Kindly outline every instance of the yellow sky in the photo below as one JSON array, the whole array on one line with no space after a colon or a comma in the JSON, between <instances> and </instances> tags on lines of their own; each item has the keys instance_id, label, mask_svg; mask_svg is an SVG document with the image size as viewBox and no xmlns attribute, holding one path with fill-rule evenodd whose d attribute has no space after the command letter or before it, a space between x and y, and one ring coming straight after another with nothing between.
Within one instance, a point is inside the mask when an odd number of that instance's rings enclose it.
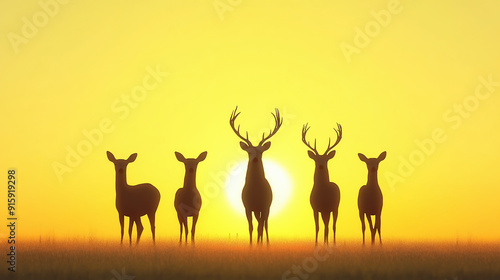
<instances>
[{"instance_id":1,"label":"yellow sky","mask_svg":"<svg viewBox=\"0 0 500 280\"><path fill-rule=\"evenodd\" d=\"M379 179L384 196L381 233L385 238L408 239L498 239L499 185L497 178L500 136L498 111L500 86L498 29L500 4L496 1L407 1L245 1L211 0L188 4L184 1L149 1L131 4L120 1L66 1L47 0L26 2L4 1L0 2L0 95L0 129L2 133L0 170L17 169L19 230L22 236L96 237L119 238L119 226L114 201L114 169L105 152L112 151L117 158L125 158L137 151L137 160L128 167L128 181L132 184L150 182L160 190L162 197L157 214L157 233L160 238L177 238L178 227L172 196L182 184L185 168L173 155L176 150L191 158L207 150L209 156L198 167L198 187L205 198L196 234L203 237L247 236L247 220L228 203L225 182L234 164L247 160L227 122L236 104L242 113L237 122L255 138L272 125L271 111L278 107L284 117L284 125L271 140L273 146L263 155L287 170L293 183L290 200L281 213L269 221L271 238L313 238L314 228L309 196L313 182L314 164L300 138L301 126L307 122L312 126L308 137L318 139L319 150L324 148L336 122L343 126L344 136L329 166L331 180L339 185L341 194L338 225L338 240L361 237L356 201L359 188L366 183L366 165L357 158L358 151L372 158L387 150L387 159L380 164ZM150 238L149 225L143 217L146 238ZM0 218L5 219L6 211L1 210Z\"/></svg>"}]
</instances>

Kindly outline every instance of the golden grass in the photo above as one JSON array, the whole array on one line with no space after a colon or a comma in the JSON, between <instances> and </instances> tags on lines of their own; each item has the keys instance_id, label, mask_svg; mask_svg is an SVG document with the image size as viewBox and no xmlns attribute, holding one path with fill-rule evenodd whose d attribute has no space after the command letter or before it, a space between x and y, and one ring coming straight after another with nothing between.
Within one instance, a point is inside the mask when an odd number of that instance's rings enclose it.
<instances>
[{"instance_id":1,"label":"golden grass","mask_svg":"<svg viewBox=\"0 0 500 280\"><path fill-rule=\"evenodd\" d=\"M190 244L181 246L174 242L158 242L155 247L147 240L138 246L120 245L116 242L91 240L86 241L38 242L21 242L17 247L17 265L16 279L128 279L116 277L114 273L121 275L123 267L127 275L135 276L135 280L146 279L333 279L438 279L442 280L485 279L500 279L500 244L481 243L454 244L419 242L413 243L387 242L382 246L361 246L357 241L330 247L330 253L322 247L315 248L313 243L274 242L269 246L250 246L240 240L238 242L199 240L194 247ZM5 267L0 274L1 279L15 274L7 271L7 264L3 262Z\"/></svg>"}]
</instances>

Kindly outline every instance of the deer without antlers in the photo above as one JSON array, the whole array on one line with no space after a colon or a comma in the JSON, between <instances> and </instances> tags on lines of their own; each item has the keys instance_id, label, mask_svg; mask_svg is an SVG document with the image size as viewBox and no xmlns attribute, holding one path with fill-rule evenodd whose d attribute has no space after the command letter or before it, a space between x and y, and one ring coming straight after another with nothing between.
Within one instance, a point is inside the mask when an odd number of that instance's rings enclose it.
<instances>
[{"instance_id":1,"label":"deer without antlers","mask_svg":"<svg viewBox=\"0 0 500 280\"><path fill-rule=\"evenodd\" d=\"M180 245L182 242L183 226L185 230L185 241L187 244L188 226L187 218L192 216L191 240L194 245L194 240L197 222L202 203L201 196L196 186L196 173L199 162L204 161L207 155L206 151L200 154L197 158L190 158L186 159L181 153L175 151L176 158L185 165L185 174L183 187L178 189L175 195L174 204L177 214L180 227L180 237L179 241Z\"/></svg>"},{"instance_id":2,"label":"deer without antlers","mask_svg":"<svg viewBox=\"0 0 500 280\"><path fill-rule=\"evenodd\" d=\"M376 233L378 230L380 244L382 243L380 234L381 228L381 213L383 205L383 197L382 192L378 183L377 174L379 163L386 158L386 152L384 151L376 158L368 158L364 155L360 153L358 155L361 161L366 163L368 171L368 177L366 185L362 186L359 191L358 198L359 217L362 225L363 241L363 246L365 243L365 223L364 219L365 215L368 221L371 233L371 240L372 246L375 242ZM371 216L375 215L375 224L373 227Z\"/></svg>"},{"instance_id":3,"label":"deer without antlers","mask_svg":"<svg viewBox=\"0 0 500 280\"><path fill-rule=\"evenodd\" d=\"M275 109L275 113L271 113L275 121L275 126L266 137L264 132L258 145L254 146L251 142L248 135L248 130L244 138L240 132L240 125L236 129L235 122L236 118L241 114L237 112L238 106L232 113L229 122L231 127L237 136L241 139L240 147L249 154L249 159L245 182L242 192L242 200L245 210L249 226L250 244L252 244L252 234L253 230L252 217L252 211L258 222L258 236L257 243L263 243L263 231L265 227L267 243L269 243L268 228L268 220L271 202L272 204L273 195L271 187L265 176L262 160L262 156L263 152L269 149L271 144L268 140L277 133L283 122L283 118L281 117L278 109Z\"/></svg>"},{"instance_id":4,"label":"deer without antlers","mask_svg":"<svg viewBox=\"0 0 500 280\"><path fill-rule=\"evenodd\" d=\"M143 228L141 221L141 216L148 215L151 227L153 242L155 242L155 214L159 204L160 198L160 194L157 188L150 184L146 183L133 186L127 183L126 172L127 165L132 162L137 158L137 153L132 154L128 159L116 159L112 153L107 150L107 156L110 161L114 163L116 174L116 207L118 211L121 230L121 243L123 243L124 227L124 216L128 216L130 218L129 225L129 242L131 246L131 240L133 225L135 222L137 229L137 244L139 243Z\"/></svg>"},{"instance_id":5,"label":"deer without antlers","mask_svg":"<svg viewBox=\"0 0 500 280\"><path fill-rule=\"evenodd\" d=\"M302 142L310 149L308 152L309 157L315 161L314 185L313 186L310 197L310 203L313 210L316 233L316 246L318 241L319 223L318 225L319 213L321 214L324 225L324 243L328 244L328 228L331 212L333 215L333 226L334 244L336 241L336 223L338 215L338 210L340 199L340 191L338 185L332 182L330 182L328 168L327 164L329 160L333 158L335 154L335 150L333 150L339 143L342 138L342 128L340 124L337 124L338 129L334 129L337 135L337 139L332 146L330 137L325 153L321 154L317 151L316 138L314 142L314 147L312 147L306 139L306 135L310 128L306 123L302 130Z\"/></svg>"}]
</instances>

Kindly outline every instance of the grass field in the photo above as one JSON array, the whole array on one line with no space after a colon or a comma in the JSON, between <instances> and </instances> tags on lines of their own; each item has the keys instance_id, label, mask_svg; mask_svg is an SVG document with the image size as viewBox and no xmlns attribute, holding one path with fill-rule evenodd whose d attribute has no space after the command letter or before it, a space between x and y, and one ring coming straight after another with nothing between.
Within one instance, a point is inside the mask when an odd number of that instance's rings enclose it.
<instances>
[{"instance_id":1,"label":"grass field","mask_svg":"<svg viewBox=\"0 0 500 280\"><path fill-rule=\"evenodd\" d=\"M335 279L437 279L444 280L487 279L500 279L500 244L486 243L407 243L386 241L383 246L362 246L357 242L343 243L327 248L307 243L273 243L269 246L251 247L240 240L236 243L200 240L194 245L180 246L173 242L158 242L156 248L148 240L137 247L121 246L115 242L94 241L58 242L25 242L17 245L17 273L8 272L5 260L0 278L25 279L112 279L120 280L143 279Z\"/></svg>"}]
</instances>

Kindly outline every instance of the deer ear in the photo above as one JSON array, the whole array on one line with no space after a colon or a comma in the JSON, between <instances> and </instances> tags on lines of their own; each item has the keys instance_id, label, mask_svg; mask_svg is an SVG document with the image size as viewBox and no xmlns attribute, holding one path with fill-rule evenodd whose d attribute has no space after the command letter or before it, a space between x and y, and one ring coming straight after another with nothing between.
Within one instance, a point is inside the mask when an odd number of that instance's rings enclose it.
<instances>
[{"instance_id":1,"label":"deer ear","mask_svg":"<svg viewBox=\"0 0 500 280\"><path fill-rule=\"evenodd\" d=\"M366 156L361 153L358 153L358 158L359 156L360 160L366 162L367 160Z\"/></svg>"},{"instance_id":2,"label":"deer ear","mask_svg":"<svg viewBox=\"0 0 500 280\"><path fill-rule=\"evenodd\" d=\"M185 161L185 157L180 153L179 152L175 152L175 155L178 161L183 162Z\"/></svg>"},{"instance_id":3,"label":"deer ear","mask_svg":"<svg viewBox=\"0 0 500 280\"><path fill-rule=\"evenodd\" d=\"M335 156L336 152L334 149L333 151L329 152L327 156L328 159L331 159Z\"/></svg>"},{"instance_id":4,"label":"deer ear","mask_svg":"<svg viewBox=\"0 0 500 280\"><path fill-rule=\"evenodd\" d=\"M197 161L201 161L205 160L207 155L207 151L203 152L198 156Z\"/></svg>"},{"instance_id":5,"label":"deer ear","mask_svg":"<svg viewBox=\"0 0 500 280\"><path fill-rule=\"evenodd\" d=\"M381 161L385 159L386 157L386 151L383 152L379 155L378 160Z\"/></svg>"},{"instance_id":6,"label":"deer ear","mask_svg":"<svg viewBox=\"0 0 500 280\"><path fill-rule=\"evenodd\" d=\"M314 153L315 152L313 152L309 150L308 149L308 154L310 158L314 160L316 156Z\"/></svg>"},{"instance_id":7,"label":"deer ear","mask_svg":"<svg viewBox=\"0 0 500 280\"><path fill-rule=\"evenodd\" d=\"M246 151L249 147L245 142L241 141L240 140L240 145L241 149L245 150Z\"/></svg>"},{"instance_id":8,"label":"deer ear","mask_svg":"<svg viewBox=\"0 0 500 280\"><path fill-rule=\"evenodd\" d=\"M135 154L130 155L128 159L126 160L130 163L131 162L134 162L137 157L137 153L133 153Z\"/></svg>"},{"instance_id":9,"label":"deer ear","mask_svg":"<svg viewBox=\"0 0 500 280\"><path fill-rule=\"evenodd\" d=\"M111 152L107 151L107 156L109 161L113 162L117 161L116 160L114 156Z\"/></svg>"},{"instance_id":10,"label":"deer ear","mask_svg":"<svg viewBox=\"0 0 500 280\"><path fill-rule=\"evenodd\" d=\"M271 145L271 144L270 140L269 142L267 142L261 147L263 147L263 151L265 151L269 149Z\"/></svg>"}]
</instances>

